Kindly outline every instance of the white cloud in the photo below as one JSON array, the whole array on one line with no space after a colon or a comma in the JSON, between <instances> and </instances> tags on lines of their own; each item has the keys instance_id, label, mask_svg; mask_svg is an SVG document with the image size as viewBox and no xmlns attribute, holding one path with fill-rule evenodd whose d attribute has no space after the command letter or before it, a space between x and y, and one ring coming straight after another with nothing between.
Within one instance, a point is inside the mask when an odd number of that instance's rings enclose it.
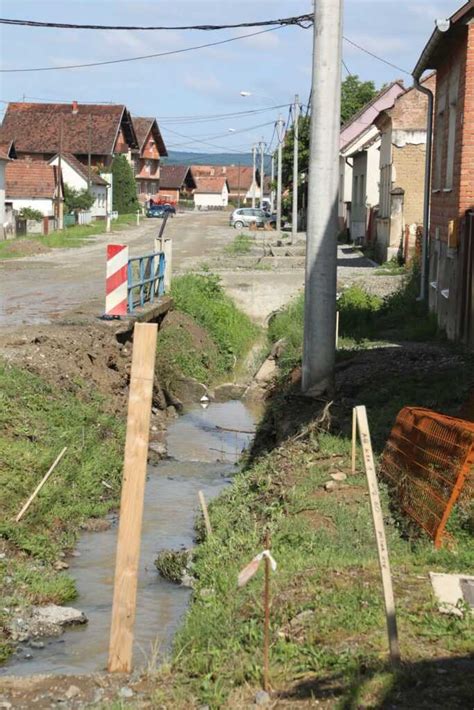
<instances>
[{"instance_id":1,"label":"white cloud","mask_svg":"<svg viewBox=\"0 0 474 710\"><path fill-rule=\"evenodd\" d=\"M197 92L210 95L220 93L223 89L223 85L215 76L200 74L187 74L183 82L185 86Z\"/></svg>"}]
</instances>

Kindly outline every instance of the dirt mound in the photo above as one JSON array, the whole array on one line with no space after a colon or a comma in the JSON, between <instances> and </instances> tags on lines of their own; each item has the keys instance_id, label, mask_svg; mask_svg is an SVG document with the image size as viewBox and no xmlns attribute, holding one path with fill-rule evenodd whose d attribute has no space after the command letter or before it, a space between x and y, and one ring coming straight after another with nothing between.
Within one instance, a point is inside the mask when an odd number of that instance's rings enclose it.
<instances>
[{"instance_id":1,"label":"dirt mound","mask_svg":"<svg viewBox=\"0 0 474 710\"><path fill-rule=\"evenodd\" d=\"M106 408L114 412L125 412L131 361L131 345L122 345L118 343L112 331L102 324L85 326L45 325L0 337L0 354L7 361L41 377L53 386L72 392L81 397L90 398L99 395L104 396Z\"/></svg>"}]
</instances>

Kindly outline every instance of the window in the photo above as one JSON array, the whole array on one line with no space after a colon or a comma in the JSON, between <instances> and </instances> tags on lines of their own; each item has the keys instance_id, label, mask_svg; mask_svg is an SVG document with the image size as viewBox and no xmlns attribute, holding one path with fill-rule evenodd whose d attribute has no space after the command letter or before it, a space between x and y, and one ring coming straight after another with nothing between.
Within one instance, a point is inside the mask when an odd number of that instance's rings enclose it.
<instances>
[{"instance_id":1,"label":"window","mask_svg":"<svg viewBox=\"0 0 474 710\"><path fill-rule=\"evenodd\" d=\"M445 178L445 189L449 190L452 189L453 181L455 146L456 131L457 111L457 105L459 78L459 64L451 70L449 86L448 130L447 145L446 173Z\"/></svg>"}]
</instances>

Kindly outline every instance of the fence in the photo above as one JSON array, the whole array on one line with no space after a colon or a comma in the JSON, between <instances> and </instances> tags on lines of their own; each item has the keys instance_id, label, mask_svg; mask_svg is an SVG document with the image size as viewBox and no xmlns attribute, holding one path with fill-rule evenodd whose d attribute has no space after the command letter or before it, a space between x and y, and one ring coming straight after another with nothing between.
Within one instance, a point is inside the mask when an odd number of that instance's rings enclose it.
<instances>
[{"instance_id":1,"label":"fence","mask_svg":"<svg viewBox=\"0 0 474 710\"><path fill-rule=\"evenodd\" d=\"M86 211L82 212L78 212L77 215L77 223L81 225L87 224L91 223L92 219L92 213L89 211Z\"/></svg>"},{"instance_id":2,"label":"fence","mask_svg":"<svg viewBox=\"0 0 474 710\"><path fill-rule=\"evenodd\" d=\"M165 256L164 252L153 252L152 254L128 259L128 312L133 313L136 306L144 306L146 302L153 303L154 299L164 294L165 288L165 271L166 267ZM137 267L133 267L136 263ZM135 280L137 276L139 280Z\"/></svg>"},{"instance_id":3,"label":"fence","mask_svg":"<svg viewBox=\"0 0 474 710\"><path fill-rule=\"evenodd\" d=\"M399 413L384 450L380 474L386 479L396 505L433 539L436 547L440 547L445 533L445 527L453 507L461 494L469 500L474 492L474 423L439 414L423 408L405 407Z\"/></svg>"}]
</instances>

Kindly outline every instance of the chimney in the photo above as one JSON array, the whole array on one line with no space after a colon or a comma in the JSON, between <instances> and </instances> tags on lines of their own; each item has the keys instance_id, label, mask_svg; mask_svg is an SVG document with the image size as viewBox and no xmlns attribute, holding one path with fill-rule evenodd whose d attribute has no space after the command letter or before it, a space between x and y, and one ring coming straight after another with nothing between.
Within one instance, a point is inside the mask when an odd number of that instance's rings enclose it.
<instances>
[{"instance_id":1,"label":"chimney","mask_svg":"<svg viewBox=\"0 0 474 710\"><path fill-rule=\"evenodd\" d=\"M75 115L78 113L78 103L75 99L72 103L72 114Z\"/></svg>"}]
</instances>

